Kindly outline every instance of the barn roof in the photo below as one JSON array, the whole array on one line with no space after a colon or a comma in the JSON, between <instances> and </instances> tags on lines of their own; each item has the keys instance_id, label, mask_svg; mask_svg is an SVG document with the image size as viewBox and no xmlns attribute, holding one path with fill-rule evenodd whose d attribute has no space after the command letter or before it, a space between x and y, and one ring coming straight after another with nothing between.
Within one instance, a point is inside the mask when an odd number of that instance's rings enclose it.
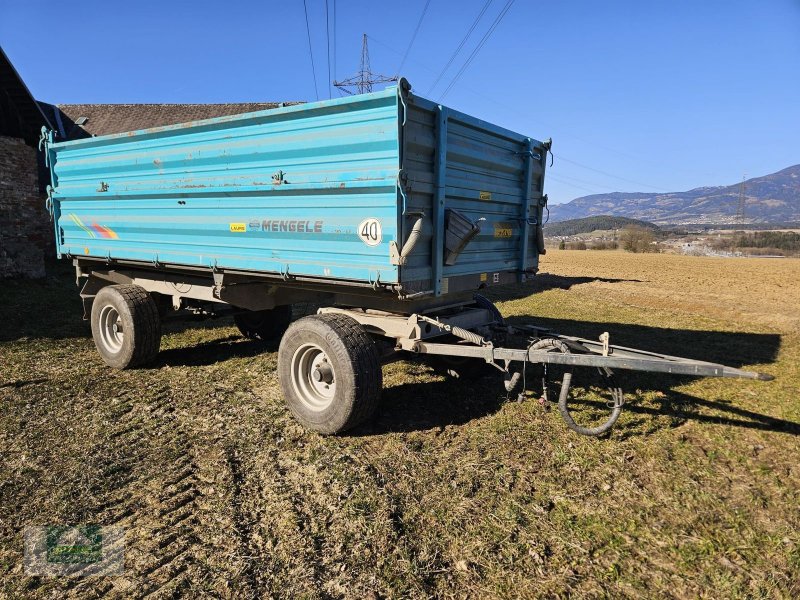
<instances>
[{"instance_id":1,"label":"barn roof","mask_svg":"<svg viewBox=\"0 0 800 600\"><path fill-rule=\"evenodd\" d=\"M201 104L58 104L63 129L63 137L69 139L118 133L217 117L275 108L284 105L297 104L297 102L280 103L251 102L245 103ZM82 117L86 119L80 126L76 124Z\"/></svg>"}]
</instances>

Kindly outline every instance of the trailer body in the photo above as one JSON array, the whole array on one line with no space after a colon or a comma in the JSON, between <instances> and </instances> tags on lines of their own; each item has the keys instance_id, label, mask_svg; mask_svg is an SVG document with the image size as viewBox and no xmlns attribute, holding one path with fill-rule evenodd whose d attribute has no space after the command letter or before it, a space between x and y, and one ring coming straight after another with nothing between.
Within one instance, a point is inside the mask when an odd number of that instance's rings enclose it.
<instances>
[{"instance_id":1,"label":"trailer body","mask_svg":"<svg viewBox=\"0 0 800 600\"><path fill-rule=\"evenodd\" d=\"M433 296L520 280L537 269L544 198L543 191L547 144L415 96L405 80L381 92L112 135L69 141L45 140L53 186L50 198L58 255L165 270L198 269L207 273L243 273L294 282L322 281L337 286L368 286L404 297ZM452 254L453 235L459 240L478 229L459 253ZM415 239L411 251L401 255L409 236Z\"/></svg>"}]
</instances>

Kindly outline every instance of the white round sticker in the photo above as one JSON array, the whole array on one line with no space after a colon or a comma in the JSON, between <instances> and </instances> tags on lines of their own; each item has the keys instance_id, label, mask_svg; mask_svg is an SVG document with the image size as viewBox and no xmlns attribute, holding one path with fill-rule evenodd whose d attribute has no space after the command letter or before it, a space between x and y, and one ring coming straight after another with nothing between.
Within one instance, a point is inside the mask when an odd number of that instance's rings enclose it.
<instances>
[{"instance_id":1,"label":"white round sticker","mask_svg":"<svg viewBox=\"0 0 800 600\"><path fill-rule=\"evenodd\" d=\"M380 221L375 218L370 218L361 222L358 227L358 236L363 242L369 246L376 246L381 243L382 237L382 230Z\"/></svg>"}]
</instances>

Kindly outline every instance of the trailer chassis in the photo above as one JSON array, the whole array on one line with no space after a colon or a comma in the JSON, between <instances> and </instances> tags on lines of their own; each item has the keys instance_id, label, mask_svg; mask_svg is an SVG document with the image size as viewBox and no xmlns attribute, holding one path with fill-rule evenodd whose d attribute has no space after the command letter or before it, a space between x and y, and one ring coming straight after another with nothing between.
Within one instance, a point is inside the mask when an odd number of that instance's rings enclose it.
<instances>
[{"instance_id":1,"label":"trailer chassis","mask_svg":"<svg viewBox=\"0 0 800 600\"><path fill-rule=\"evenodd\" d=\"M255 340L281 339L278 361L280 383L290 409L303 425L326 434L342 432L365 420L374 411L381 386L380 364L412 356L443 361L448 370L476 373L491 371L503 373L505 390L524 398L529 365L539 371L543 402L550 401L550 383L560 384L557 406L568 427L581 435L600 436L611 429L620 415L626 399L614 376L614 370L647 372L700 377L729 377L769 381L773 376L720 364L662 354L611 344L609 332L595 340L558 334L534 325L516 326L506 323L494 304L479 294L442 299L404 301L376 290L351 290L322 282L280 283L249 278L245 276L172 272L115 265L104 266L76 261L77 278L87 278L81 291L86 318L91 318L93 337L104 362L115 368L137 367L153 359L159 350L162 317L186 309L200 316L217 316L217 306L231 311L242 334ZM570 392L574 370L597 371L608 394L605 404L609 412L599 424L583 425L574 419ZM312 302L321 306L316 313L291 323L291 303Z\"/></svg>"},{"instance_id":2,"label":"trailer chassis","mask_svg":"<svg viewBox=\"0 0 800 600\"><path fill-rule=\"evenodd\" d=\"M563 370L558 401L559 410L569 428L582 435L599 436L610 430L616 422L624 405L624 393L614 382L614 370L636 371L700 377L719 377L753 379L770 382L773 376L714 363L652 352L611 344L609 332L605 332L596 340L552 333L549 329L529 325L518 327L505 324L496 311L483 308L467 308L455 315L442 317L414 314L407 317L359 310L336 308L322 308L319 312L346 314L374 334L395 339L395 351L424 356L456 357L481 360L505 374L505 391L512 392L518 388L527 364L544 366L543 401L549 401L547 365L559 366ZM574 368L595 368L607 380L611 398L607 404L611 412L605 421L592 427L580 426L571 416L569 395ZM507 339L524 334L528 342L524 348L497 346L491 338ZM444 334L455 340L444 343L430 340ZM524 389L518 397L523 398Z\"/></svg>"}]
</instances>

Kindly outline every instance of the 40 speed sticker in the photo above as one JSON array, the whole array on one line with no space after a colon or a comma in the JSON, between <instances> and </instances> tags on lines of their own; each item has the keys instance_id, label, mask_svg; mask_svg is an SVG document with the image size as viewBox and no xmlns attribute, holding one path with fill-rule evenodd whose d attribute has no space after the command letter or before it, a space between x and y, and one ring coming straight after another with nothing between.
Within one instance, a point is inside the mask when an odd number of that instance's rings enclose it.
<instances>
[{"instance_id":1,"label":"40 speed sticker","mask_svg":"<svg viewBox=\"0 0 800 600\"><path fill-rule=\"evenodd\" d=\"M375 218L370 218L361 222L358 227L358 236L363 242L369 246L376 246L381 243L382 237L382 230L380 221Z\"/></svg>"}]
</instances>

